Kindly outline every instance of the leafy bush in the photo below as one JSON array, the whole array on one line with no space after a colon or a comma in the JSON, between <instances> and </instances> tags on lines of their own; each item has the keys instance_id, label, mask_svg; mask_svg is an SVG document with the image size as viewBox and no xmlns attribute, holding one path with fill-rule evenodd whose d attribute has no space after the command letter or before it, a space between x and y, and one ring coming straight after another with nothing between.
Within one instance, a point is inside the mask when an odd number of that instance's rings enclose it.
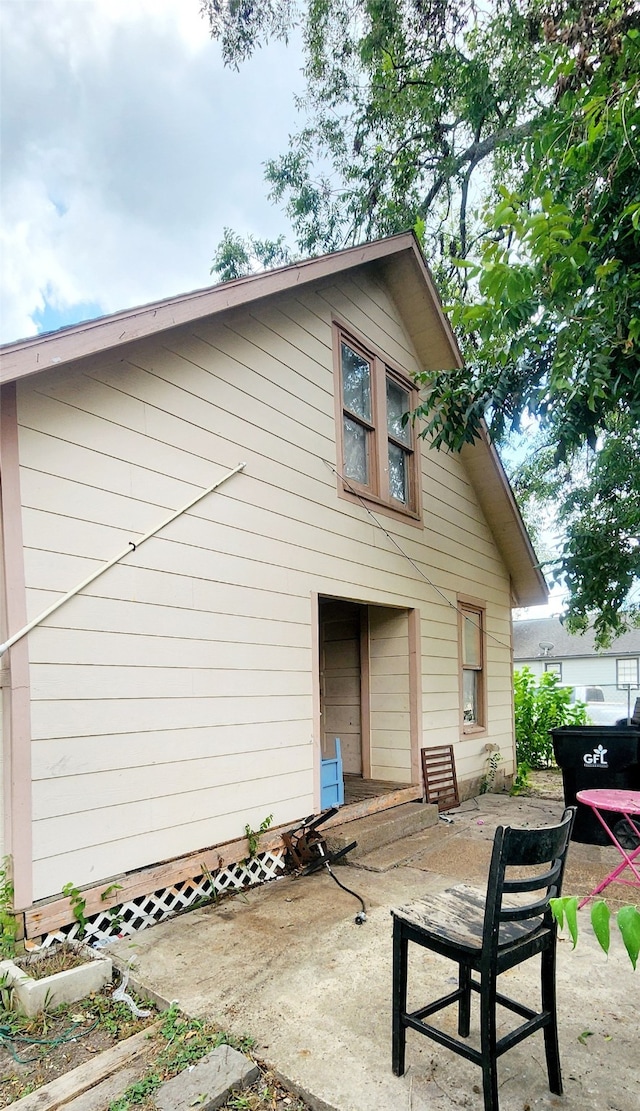
<instances>
[{"instance_id":1,"label":"leafy bush","mask_svg":"<svg viewBox=\"0 0 640 1111\"><path fill-rule=\"evenodd\" d=\"M538 679L527 666L514 673L514 698L517 764L526 764L531 768L544 768L553 764L553 745L549 730L564 725L583 725L588 722L587 709L583 703L570 703L571 694L569 688L560 686L557 674L547 671Z\"/></svg>"}]
</instances>

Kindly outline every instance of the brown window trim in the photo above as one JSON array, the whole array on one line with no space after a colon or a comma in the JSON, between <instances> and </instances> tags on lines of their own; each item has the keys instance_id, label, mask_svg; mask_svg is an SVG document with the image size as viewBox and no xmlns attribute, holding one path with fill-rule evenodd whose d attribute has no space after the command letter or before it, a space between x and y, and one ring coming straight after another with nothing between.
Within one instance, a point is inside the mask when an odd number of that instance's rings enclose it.
<instances>
[{"instance_id":1,"label":"brown window trim","mask_svg":"<svg viewBox=\"0 0 640 1111\"><path fill-rule=\"evenodd\" d=\"M411 424L411 442L408 448L403 444L398 444L408 454L409 505L405 506L388 494L388 451L386 445L394 440L387 427L386 386L387 378L395 382L411 394L411 408L418 404L418 391L410 376L371 343L363 340L351 329L334 320L333 328L334 382L338 470L337 489L340 497L356 505L364 501L378 512L417 527L423 528L421 501L421 468L420 443L415 427ZM369 485L360 484L354 479L343 477L344 455L343 422L344 415L351 416L343 403L341 346L343 341L371 364L372 422L360 418L356 421L368 432L370 479Z\"/></svg>"},{"instance_id":2,"label":"brown window trim","mask_svg":"<svg viewBox=\"0 0 640 1111\"><path fill-rule=\"evenodd\" d=\"M487 734L488 729L487 704L487 662L486 639L486 604L481 600L459 595L457 599L458 620L459 670L460 700L460 735L467 736ZM463 622L465 613L479 617L481 626L480 648L481 652L481 667L471 669L479 672L480 678L478 689L478 721L473 723L464 722L464 671L468 669L463 665Z\"/></svg>"}]
</instances>

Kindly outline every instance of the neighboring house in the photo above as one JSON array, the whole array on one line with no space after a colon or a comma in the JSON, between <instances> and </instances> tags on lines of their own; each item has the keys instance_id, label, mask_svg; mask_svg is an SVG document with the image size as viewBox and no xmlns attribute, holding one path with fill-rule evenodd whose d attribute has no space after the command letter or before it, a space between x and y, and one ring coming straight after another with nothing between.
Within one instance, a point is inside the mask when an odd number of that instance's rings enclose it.
<instances>
[{"instance_id":1,"label":"neighboring house","mask_svg":"<svg viewBox=\"0 0 640 1111\"><path fill-rule=\"evenodd\" d=\"M422 796L419 749L431 743L453 743L462 795L477 790L492 745L500 749L507 777L514 769L510 608L545 602L546 588L499 459L485 440L457 455L429 450L401 415L415 403L413 372L459 366L459 352L414 236L406 234L10 344L2 350L1 474L4 608L2 641L36 621L3 655L4 851L13 857L16 899L32 935L72 918L59 893L68 882L85 889L86 913L126 892L177 891L188 878L246 856L245 826L292 824L321 808L320 766L341 737L347 788L346 818L366 811L356 788L363 782L379 808ZM102 573L40 622L50 605L103 569ZM178 511L219 480L222 484L183 513ZM148 540L140 540L176 510L178 515Z\"/></svg>"},{"instance_id":2,"label":"neighboring house","mask_svg":"<svg viewBox=\"0 0 640 1111\"><path fill-rule=\"evenodd\" d=\"M549 671L557 674L560 683L573 689L576 699L587 703L589 715L595 724L612 724L625 716L629 707L633 713L635 701L640 695L640 629L632 630L615 639L608 649L596 649L593 630L581 635L573 635L568 632L558 616L539 619L515 620L513 628L514 652L514 666L517 670L525 665L539 676Z\"/></svg>"}]
</instances>

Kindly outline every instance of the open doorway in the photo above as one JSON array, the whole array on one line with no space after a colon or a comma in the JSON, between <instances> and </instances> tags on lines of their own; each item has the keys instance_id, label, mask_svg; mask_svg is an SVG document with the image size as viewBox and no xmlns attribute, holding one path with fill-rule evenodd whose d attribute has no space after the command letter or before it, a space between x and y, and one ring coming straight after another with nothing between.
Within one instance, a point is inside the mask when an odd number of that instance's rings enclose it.
<instances>
[{"instance_id":1,"label":"open doorway","mask_svg":"<svg viewBox=\"0 0 640 1111\"><path fill-rule=\"evenodd\" d=\"M321 598L319 602L320 692L321 752L323 761L334 760L336 753L336 737L340 740L345 805L419 786L418 749L418 654L415 648L415 615L413 611L363 604L335 598Z\"/></svg>"}]
</instances>

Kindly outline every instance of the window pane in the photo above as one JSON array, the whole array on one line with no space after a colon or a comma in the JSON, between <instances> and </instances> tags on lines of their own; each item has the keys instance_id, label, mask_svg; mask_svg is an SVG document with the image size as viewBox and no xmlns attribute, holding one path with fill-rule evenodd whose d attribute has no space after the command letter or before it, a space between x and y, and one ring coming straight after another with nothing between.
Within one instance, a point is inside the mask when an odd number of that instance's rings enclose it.
<instances>
[{"instance_id":1,"label":"window pane","mask_svg":"<svg viewBox=\"0 0 640 1111\"><path fill-rule=\"evenodd\" d=\"M463 623L463 665L480 668L482 666L481 643L481 614L475 613L464 616Z\"/></svg>"},{"instance_id":2,"label":"window pane","mask_svg":"<svg viewBox=\"0 0 640 1111\"><path fill-rule=\"evenodd\" d=\"M478 685L479 673L473 670L463 670L463 719L465 723L469 723L478 724Z\"/></svg>"},{"instance_id":3,"label":"window pane","mask_svg":"<svg viewBox=\"0 0 640 1111\"><path fill-rule=\"evenodd\" d=\"M411 429L409 423L403 425L402 416L410 411L410 396L408 391L404 389L388 376L386 382L387 404L387 422L388 432L395 438L408 446L411 444Z\"/></svg>"},{"instance_id":4,"label":"window pane","mask_svg":"<svg viewBox=\"0 0 640 1111\"><path fill-rule=\"evenodd\" d=\"M344 461L344 475L364 485L369 485L367 439L368 431L355 422L350 420L345 415L343 423Z\"/></svg>"},{"instance_id":5,"label":"window pane","mask_svg":"<svg viewBox=\"0 0 640 1111\"><path fill-rule=\"evenodd\" d=\"M408 482L407 453L393 443L389 441L389 490L391 497L404 504L408 504Z\"/></svg>"},{"instance_id":6,"label":"window pane","mask_svg":"<svg viewBox=\"0 0 640 1111\"><path fill-rule=\"evenodd\" d=\"M369 362L362 356L343 343L341 347L343 394L344 406L371 424L371 370Z\"/></svg>"}]
</instances>

